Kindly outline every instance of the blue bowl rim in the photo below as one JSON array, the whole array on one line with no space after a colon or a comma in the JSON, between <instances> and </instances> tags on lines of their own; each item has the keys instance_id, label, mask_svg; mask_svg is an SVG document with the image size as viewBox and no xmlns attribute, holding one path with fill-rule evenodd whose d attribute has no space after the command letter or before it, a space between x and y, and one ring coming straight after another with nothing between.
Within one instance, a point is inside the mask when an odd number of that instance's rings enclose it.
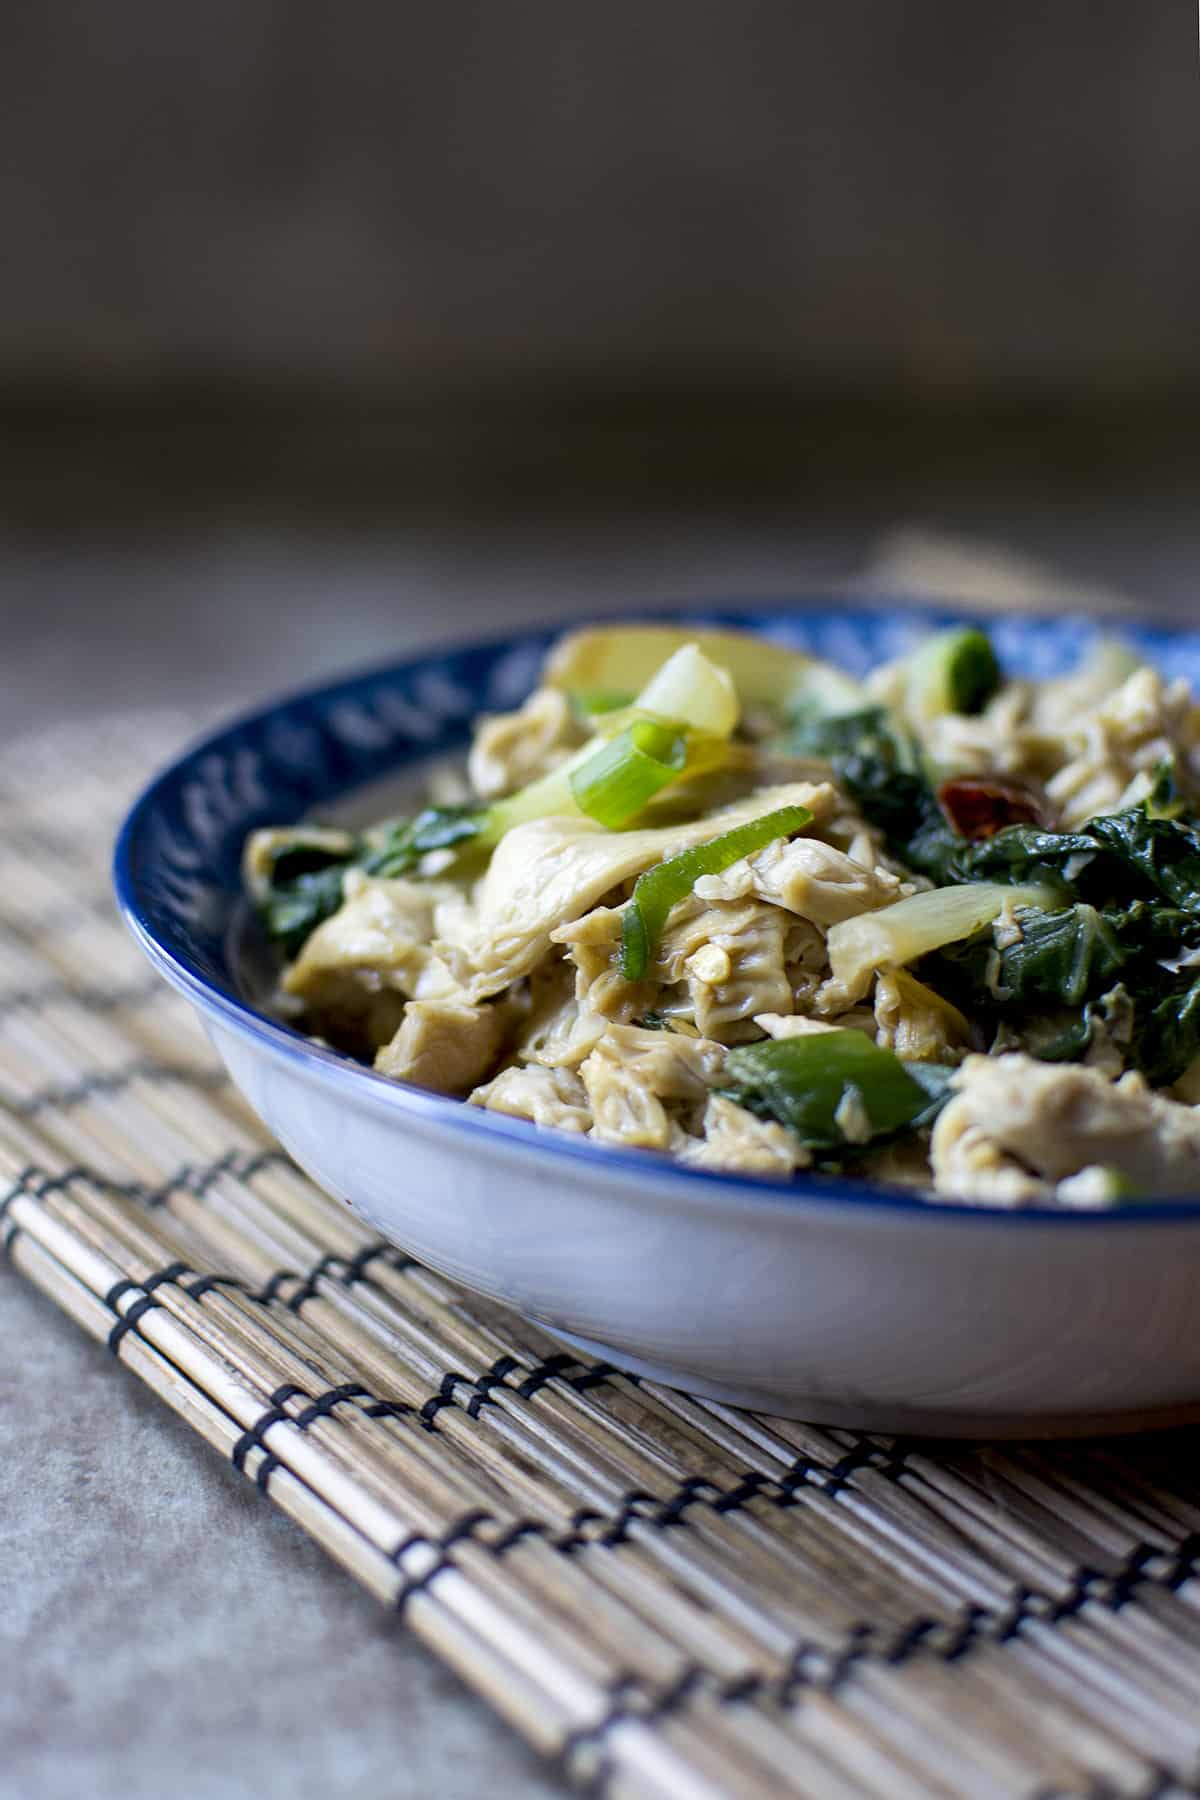
<instances>
[{"instance_id":1,"label":"blue bowl rim","mask_svg":"<svg viewBox=\"0 0 1200 1800\"><path fill-rule=\"evenodd\" d=\"M806 1209L832 1206L903 1215L930 1223L952 1220L993 1229L1029 1224L1092 1229L1150 1223L1177 1224L1200 1219L1200 1197L1168 1196L1095 1210L1034 1206L1012 1209L926 1199L904 1190L848 1177L800 1171L795 1178L738 1177L723 1171L690 1168L656 1152L609 1146L480 1108L385 1077L220 989L149 922L140 899L135 859L140 836L160 796L185 777L189 768L233 738L292 705L330 701L367 683L398 679L445 656L470 651L500 653L519 638L556 634L563 624L534 621L497 635L435 644L404 657L302 685L241 710L187 745L150 779L129 808L116 839L111 873L118 907L135 940L164 979L202 1009L220 1013L228 1023L287 1058L339 1082L366 1083L396 1112L482 1144L497 1140L566 1168L580 1163L611 1179L627 1176L688 1190L694 1200ZM805 610L826 610L835 603L853 615L889 621L901 616L933 627L958 623L995 624L995 615L922 601L919 595L888 598L854 594L814 595L606 613L597 623L682 622L698 615L758 621ZM1032 624L1067 617L1049 607L1021 615ZM1170 640L1184 629L1164 623L1139 632Z\"/></svg>"}]
</instances>

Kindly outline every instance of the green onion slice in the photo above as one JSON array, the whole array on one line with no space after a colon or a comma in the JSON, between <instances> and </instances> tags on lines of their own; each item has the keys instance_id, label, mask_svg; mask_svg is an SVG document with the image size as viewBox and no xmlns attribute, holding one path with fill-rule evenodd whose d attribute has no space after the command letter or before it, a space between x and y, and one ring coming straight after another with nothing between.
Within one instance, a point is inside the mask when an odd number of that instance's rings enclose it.
<instances>
[{"instance_id":1,"label":"green onion slice","mask_svg":"<svg viewBox=\"0 0 1200 1800\"><path fill-rule=\"evenodd\" d=\"M812 813L801 805L785 806L662 862L640 876L622 919L622 974L630 982L642 980L671 908L688 895L701 876L718 873L777 839L794 835L811 822Z\"/></svg>"},{"instance_id":2,"label":"green onion slice","mask_svg":"<svg viewBox=\"0 0 1200 1800\"><path fill-rule=\"evenodd\" d=\"M568 697L579 713L588 718L625 710L633 705L636 696L631 691L616 689L583 688L572 690Z\"/></svg>"},{"instance_id":3,"label":"green onion slice","mask_svg":"<svg viewBox=\"0 0 1200 1800\"><path fill-rule=\"evenodd\" d=\"M610 829L619 829L638 814L655 795L682 773L687 763L687 743L684 733L650 720L636 720L569 774L571 793L580 811Z\"/></svg>"},{"instance_id":4,"label":"green onion slice","mask_svg":"<svg viewBox=\"0 0 1200 1800\"><path fill-rule=\"evenodd\" d=\"M863 1147L924 1123L939 1108L954 1070L937 1065L908 1065L857 1030L840 1029L738 1047L726 1057L724 1093L755 1112L786 1125L809 1147L827 1151Z\"/></svg>"},{"instance_id":5,"label":"green onion slice","mask_svg":"<svg viewBox=\"0 0 1200 1800\"><path fill-rule=\"evenodd\" d=\"M940 632L925 640L910 658L907 687L907 710L916 723L949 713L979 714L1001 685L1002 673L989 637L977 627L962 627Z\"/></svg>"}]
</instances>

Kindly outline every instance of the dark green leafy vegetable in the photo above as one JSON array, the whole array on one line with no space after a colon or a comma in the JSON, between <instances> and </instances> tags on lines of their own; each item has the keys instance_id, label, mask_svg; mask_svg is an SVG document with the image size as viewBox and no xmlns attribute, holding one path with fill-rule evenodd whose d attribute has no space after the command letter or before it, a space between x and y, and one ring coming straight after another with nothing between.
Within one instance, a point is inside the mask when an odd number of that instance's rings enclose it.
<instances>
[{"instance_id":1,"label":"dark green leafy vegetable","mask_svg":"<svg viewBox=\"0 0 1200 1800\"><path fill-rule=\"evenodd\" d=\"M943 1098L954 1070L936 1065L907 1064L856 1030L837 1030L748 1045L730 1051L726 1061L724 1094L762 1117L774 1119L788 1127L809 1147L819 1151L857 1151L914 1128L930 1119Z\"/></svg>"},{"instance_id":2,"label":"dark green leafy vegetable","mask_svg":"<svg viewBox=\"0 0 1200 1800\"><path fill-rule=\"evenodd\" d=\"M961 993L969 1011L1004 1009L1015 1003L1052 1001L1075 1007L1113 983L1126 966L1130 956L1119 940L1119 922L1088 905L1078 904L1059 911L1019 910L1016 916L1022 934L1019 940L1001 950L995 948L991 931L960 945L950 945L922 964L922 977L938 990Z\"/></svg>"},{"instance_id":3,"label":"dark green leafy vegetable","mask_svg":"<svg viewBox=\"0 0 1200 1800\"><path fill-rule=\"evenodd\" d=\"M1081 903L1060 912L1032 913L1022 916L1022 939L1000 953L1000 993L1021 998L1036 994L1058 997L1069 1006L1077 1006L1109 984L1124 967L1128 957L1106 917L1094 908Z\"/></svg>"},{"instance_id":4,"label":"dark green leafy vegetable","mask_svg":"<svg viewBox=\"0 0 1200 1800\"><path fill-rule=\"evenodd\" d=\"M885 835L890 852L912 869L943 885L952 878L947 872L950 860L966 841L955 832L940 807L933 787L922 768L919 749L913 736L882 706L863 707L850 711L825 710L818 694L809 696L792 713L779 747L789 754L828 757L840 784L851 795L865 818Z\"/></svg>"},{"instance_id":5,"label":"dark green leafy vegetable","mask_svg":"<svg viewBox=\"0 0 1200 1800\"><path fill-rule=\"evenodd\" d=\"M354 867L374 876L389 878L410 873L427 852L457 845L478 835L484 814L464 808L428 808L409 821L402 821L364 837L350 838L345 849L335 850L301 839L284 845L272 859L259 909L265 930L286 958L295 958L312 932L342 906L345 873Z\"/></svg>"},{"instance_id":6,"label":"dark green leafy vegetable","mask_svg":"<svg viewBox=\"0 0 1200 1800\"><path fill-rule=\"evenodd\" d=\"M1189 810L1189 801L1181 786L1175 757L1171 755L1161 759L1154 769L1152 787L1144 802L1146 813L1150 818L1177 819Z\"/></svg>"},{"instance_id":7,"label":"dark green leafy vegetable","mask_svg":"<svg viewBox=\"0 0 1200 1800\"><path fill-rule=\"evenodd\" d=\"M331 862L324 868L306 870L270 888L258 907L267 934L289 960L297 955L307 939L318 926L337 911L342 902L344 873L350 865L350 859Z\"/></svg>"},{"instance_id":8,"label":"dark green leafy vegetable","mask_svg":"<svg viewBox=\"0 0 1200 1800\"><path fill-rule=\"evenodd\" d=\"M792 710L785 739L786 749L793 754L833 757L876 747L898 762L901 754L899 736L885 708L874 705L849 712L830 712L821 705L819 699L812 695Z\"/></svg>"},{"instance_id":9,"label":"dark green leafy vegetable","mask_svg":"<svg viewBox=\"0 0 1200 1800\"><path fill-rule=\"evenodd\" d=\"M1014 1034L1010 1047L1019 1048L1037 1060L1055 1063L1081 1060L1094 1040L1095 1020L1093 1004L1075 1012L1062 1007L1045 1013L1033 1013L1020 1017L1019 1033Z\"/></svg>"},{"instance_id":10,"label":"dark green leafy vegetable","mask_svg":"<svg viewBox=\"0 0 1200 1800\"><path fill-rule=\"evenodd\" d=\"M1066 882L1068 869L1075 881L1100 850L1096 839L1084 832L1055 832L1029 825L1012 825L979 842L959 842L945 863L948 879L961 881L982 880L1010 882L1016 885L1034 881Z\"/></svg>"},{"instance_id":11,"label":"dark green leafy vegetable","mask_svg":"<svg viewBox=\"0 0 1200 1800\"><path fill-rule=\"evenodd\" d=\"M966 842L953 829L939 806L933 787L923 771L916 741L882 706L846 713L824 713L811 701L794 716L780 746L792 754L825 756L831 760L837 780L855 801L863 816L885 835L890 852L915 871L945 885L948 866L955 853Z\"/></svg>"},{"instance_id":12,"label":"dark green leafy vegetable","mask_svg":"<svg viewBox=\"0 0 1200 1800\"><path fill-rule=\"evenodd\" d=\"M1153 1086L1167 1085L1180 1079L1200 1051L1200 977L1184 987L1176 986L1173 992L1154 1003L1152 993L1147 995L1140 1011L1135 1013L1134 1044L1134 1062Z\"/></svg>"},{"instance_id":13,"label":"dark green leafy vegetable","mask_svg":"<svg viewBox=\"0 0 1200 1800\"><path fill-rule=\"evenodd\" d=\"M1200 833L1194 823L1181 817L1150 816L1140 804L1116 814L1097 816L1078 832L1055 833L1020 825L1006 828L984 842L961 847L946 864L951 879L1016 881L1043 880L1053 874L1080 896L1100 905L1123 904L1158 893L1183 913L1200 917Z\"/></svg>"},{"instance_id":14,"label":"dark green leafy vegetable","mask_svg":"<svg viewBox=\"0 0 1200 1800\"><path fill-rule=\"evenodd\" d=\"M342 839L335 833L318 832L311 840L300 834L290 837L269 855L269 878L271 886L287 886L307 876L320 874L334 867L341 867L353 856L355 840L348 834Z\"/></svg>"},{"instance_id":15,"label":"dark green leafy vegetable","mask_svg":"<svg viewBox=\"0 0 1200 1800\"><path fill-rule=\"evenodd\" d=\"M630 983L643 978L669 912L674 905L689 894L700 876L717 874L778 838L793 836L811 821L812 813L803 806L787 806L735 828L709 841L677 854L640 875L622 918L622 974Z\"/></svg>"},{"instance_id":16,"label":"dark green leafy vegetable","mask_svg":"<svg viewBox=\"0 0 1200 1800\"><path fill-rule=\"evenodd\" d=\"M1150 817L1141 806L1089 821L1086 834L1095 838L1111 859L1122 868L1132 887L1138 878L1184 912L1200 916L1200 835L1195 826L1180 818Z\"/></svg>"},{"instance_id":17,"label":"dark green leafy vegetable","mask_svg":"<svg viewBox=\"0 0 1200 1800\"><path fill-rule=\"evenodd\" d=\"M408 821L401 821L390 827L382 841L375 835L373 846L360 857L359 864L367 874L384 878L396 878L410 873L427 853L457 846L478 837L487 815L483 810L464 807L444 808L427 808Z\"/></svg>"},{"instance_id":18,"label":"dark green leafy vegetable","mask_svg":"<svg viewBox=\"0 0 1200 1800\"><path fill-rule=\"evenodd\" d=\"M635 1022L641 1029L671 1032L673 1028L670 1020L661 1012L654 1010L649 1010L640 1017Z\"/></svg>"},{"instance_id":19,"label":"dark green leafy vegetable","mask_svg":"<svg viewBox=\"0 0 1200 1800\"><path fill-rule=\"evenodd\" d=\"M835 773L866 819L884 834L889 851L907 867L943 886L961 878L954 873L955 858L967 843L950 825L937 802L936 794L924 775L901 765L879 739L873 744L834 761Z\"/></svg>"},{"instance_id":20,"label":"dark green leafy vegetable","mask_svg":"<svg viewBox=\"0 0 1200 1800\"><path fill-rule=\"evenodd\" d=\"M881 708L823 716L811 706L794 723L788 747L830 757L839 780L900 862L941 886L983 881L1041 886L1062 894L1064 910L1021 912L1022 939L997 950L991 930L925 959L918 972L923 980L994 1030L1007 1023L1031 1052L1054 1061L1082 1056L1094 1038L1102 997L1120 981L1132 1002L1136 1024L1127 1059L1158 1086L1176 1080L1200 1049L1200 997L1186 972L1166 968L1183 952L1200 948L1200 829L1172 757L1158 764L1147 800L1070 832L1053 832L1037 824L1012 824L977 842L957 833L943 809L910 738ZM978 688L948 686L924 696L936 711L950 698L960 707L987 702L982 661ZM929 673L949 646L934 640L917 655L930 657ZM908 693L910 715L921 712L911 670Z\"/></svg>"},{"instance_id":21,"label":"dark green leafy vegetable","mask_svg":"<svg viewBox=\"0 0 1200 1800\"><path fill-rule=\"evenodd\" d=\"M1087 1051L1105 1000L1119 981L1133 1007L1134 1028L1127 1059L1155 1086L1176 1081L1200 1049L1200 995L1194 969L1174 972L1163 964L1200 948L1200 917L1139 898L1127 907L1099 910L1083 902L1054 913L1022 908L1015 916L1023 937L1002 950L996 948L990 931L924 959L918 976L994 1029L1005 1023L1017 1029L1026 1050L1046 1061L1075 1060Z\"/></svg>"}]
</instances>

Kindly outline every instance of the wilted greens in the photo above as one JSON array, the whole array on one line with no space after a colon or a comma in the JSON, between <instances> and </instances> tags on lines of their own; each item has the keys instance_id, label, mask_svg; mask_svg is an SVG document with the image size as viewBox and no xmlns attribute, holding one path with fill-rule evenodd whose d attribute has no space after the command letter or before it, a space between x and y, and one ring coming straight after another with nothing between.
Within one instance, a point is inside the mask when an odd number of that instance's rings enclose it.
<instances>
[{"instance_id":1,"label":"wilted greens","mask_svg":"<svg viewBox=\"0 0 1200 1800\"><path fill-rule=\"evenodd\" d=\"M383 879L409 875L429 852L458 846L478 836L484 815L480 810L462 807L430 808L409 819L349 838L344 848L333 849L315 839L307 840L302 832L270 856L258 898L258 909L267 934L285 956L295 956L317 926L333 915L342 904L345 876L352 868Z\"/></svg>"},{"instance_id":2,"label":"wilted greens","mask_svg":"<svg viewBox=\"0 0 1200 1800\"><path fill-rule=\"evenodd\" d=\"M1118 644L1102 644L1071 673L1050 681L1009 681L986 632L973 625L933 632L883 668L851 673L764 636L676 625L617 625L574 632L550 653L539 687L517 711L479 719L465 772L475 797L355 833L305 826L256 832L246 848L246 886L280 952L279 985L287 1016L383 1073L533 1123L672 1154L697 1167L789 1175L798 1167L869 1169L979 1203L1097 1205L1128 1199L1127 1164L1145 1192L1199 1187L1200 1080L1200 705Z\"/></svg>"}]
</instances>

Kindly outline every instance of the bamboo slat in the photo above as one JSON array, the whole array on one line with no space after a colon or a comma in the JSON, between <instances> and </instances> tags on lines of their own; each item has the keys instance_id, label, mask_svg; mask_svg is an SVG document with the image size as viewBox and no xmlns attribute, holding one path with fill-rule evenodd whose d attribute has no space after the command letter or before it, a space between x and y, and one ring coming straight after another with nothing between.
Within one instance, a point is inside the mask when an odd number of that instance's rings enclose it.
<instances>
[{"instance_id":1,"label":"bamboo slat","mask_svg":"<svg viewBox=\"0 0 1200 1800\"><path fill-rule=\"evenodd\" d=\"M1146 1797L1195 1791L1200 1774L1200 1471L1195 1432L1062 1447L944 1448L736 1413L578 1359L533 1326L460 1290L375 1238L288 1163L222 1077L188 1011L145 971L106 896L107 848L117 813L142 773L185 734L187 720L149 715L48 732L0 757L0 979L0 1237L14 1266L240 1469L575 1783L625 1799L799 1796L830 1800L1077 1794Z\"/></svg>"}]
</instances>

